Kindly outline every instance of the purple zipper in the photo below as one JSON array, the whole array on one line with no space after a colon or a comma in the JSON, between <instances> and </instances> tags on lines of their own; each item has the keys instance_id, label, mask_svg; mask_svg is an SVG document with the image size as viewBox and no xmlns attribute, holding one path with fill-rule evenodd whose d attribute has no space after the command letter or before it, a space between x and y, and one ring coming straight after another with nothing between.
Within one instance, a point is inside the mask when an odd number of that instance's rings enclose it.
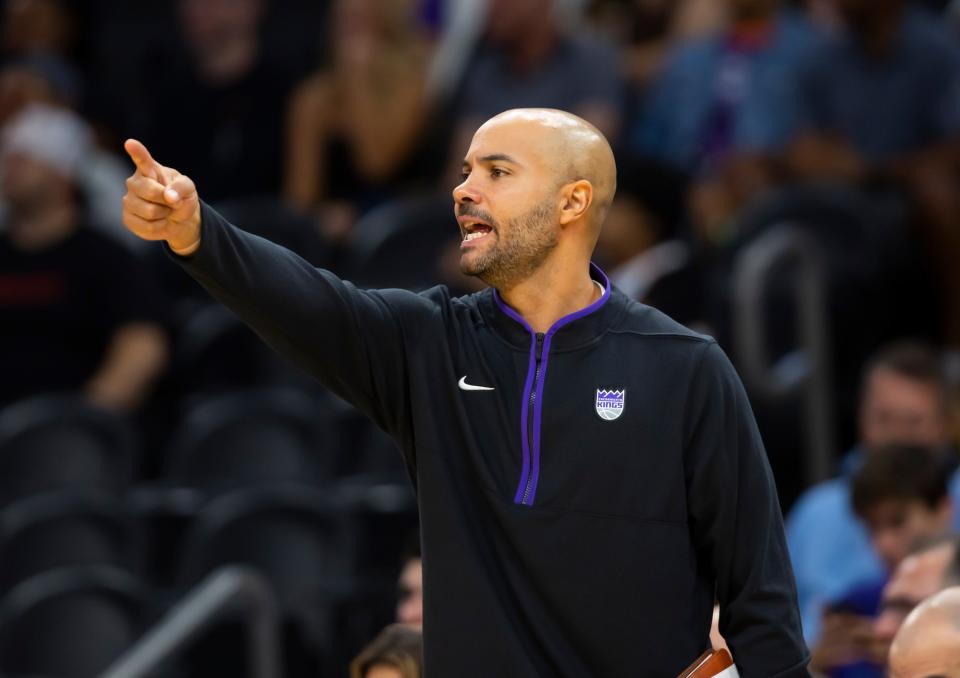
<instances>
[{"instance_id":1,"label":"purple zipper","mask_svg":"<svg viewBox=\"0 0 960 678\"><path fill-rule=\"evenodd\" d=\"M522 465L520 481L515 494L514 503L532 506L535 499L540 470L540 450L543 404L543 394L551 341L554 334L563 327L600 309L610 296L610 281L600 268L591 263L591 270L604 285L604 294L595 302L581 310L563 317L553 324L545 334L541 335L535 332L523 318L503 301L498 292L494 290L494 297L501 310L531 333L531 348L523 394L520 422L521 428Z\"/></svg>"}]
</instances>

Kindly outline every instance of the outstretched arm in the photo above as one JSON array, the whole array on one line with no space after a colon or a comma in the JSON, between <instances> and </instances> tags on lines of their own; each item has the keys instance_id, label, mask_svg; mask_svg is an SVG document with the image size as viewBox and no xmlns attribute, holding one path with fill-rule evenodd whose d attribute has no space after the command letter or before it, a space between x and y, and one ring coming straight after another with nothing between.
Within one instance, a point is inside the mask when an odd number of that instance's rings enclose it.
<instances>
[{"instance_id":1,"label":"outstretched arm","mask_svg":"<svg viewBox=\"0 0 960 678\"><path fill-rule=\"evenodd\" d=\"M124 200L124 222L130 230L144 238L165 241L185 270L235 313L277 351L294 361L330 388L372 417L384 429L400 435L409 419L406 396L407 372L405 344L400 315L418 314L418 320L436 312L432 303L413 293L361 291L327 271L316 268L291 251L233 227L208 206L200 202L192 181L173 169L158 165L140 143L130 140L125 146L138 168L128 183L128 193Z\"/></svg>"}]
</instances>

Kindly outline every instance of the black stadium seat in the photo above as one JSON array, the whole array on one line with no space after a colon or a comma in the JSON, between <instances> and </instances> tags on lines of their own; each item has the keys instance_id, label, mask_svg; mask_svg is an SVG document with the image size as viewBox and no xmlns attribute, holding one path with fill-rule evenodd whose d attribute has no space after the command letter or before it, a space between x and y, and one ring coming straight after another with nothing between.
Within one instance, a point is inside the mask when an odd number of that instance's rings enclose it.
<instances>
[{"instance_id":1,"label":"black stadium seat","mask_svg":"<svg viewBox=\"0 0 960 678\"><path fill-rule=\"evenodd\" d=\"M208 400L191 408L178 431L172 437L164 462L166 478L192 487L218 489L285 481L315 483L322 479L336 459L337 441L336 427L327 419L326 411L311 398L293 390L272 389L243 392Z\"/></svg>"},{"instance_id":2,"label":"black stadium seat","mask_svg":"<svg viewBox=\"0 0 960 678\"><path fill-rule=\"evenodd\" d=\"M240 490L211 501L198 515L185 540L178 580L182 589L192 586L213 570L226 564L244 564L254 567L266 576L274 591L281 612L286 663L290 668L312 666L332 651L329 642L336 632L333 623L334 608L353 594L353 582L348 573L349 561L355 531L346 523L346 516L332 499L316 490L295 486ZM224 669L222 649L231 636L226 633L200 645L190 659L195 671L189 675L209 675L214 668Z\"/></svg>"},{"instance_id":3,"label":"black stadium seat","mask_svg":"<svg viewBox=\"0 0 960 678\"><path fill-rule=\"evenodd\" d=\"M325 591L344 580L347 571L353 531L346 522L344 512L332 498L316 490L304 486L289 485L267 488L239 490L216 498L201 510L185 539L179 578L184 587L191 585L219 566L235 563L252 565L266 575L273 585L282 609L288 611L309 608L324 602Z\"/></svg>"},{"instance_id":4,"label":"black stadium seat","mask_svg":"<svg viewBox=\"0 0 960 678\"><path fill-rule=\"evenodd\" d=\"M109 498L55 493L23 499L0 511L0 596L31 576L49 570L69 566L107 565L133 572L138 571L141 551L140 534L134 522L128 518L122 504Z\"/></svg>"},{"instance_id":5,"label":"black stadium seat","mask_svg":"<svg viewBox=\"0 0 960 678\"><path fill-rule=\"evenodd\" d=\"M89 491L117 495L129 486L138 462L136 440L129 423L122 417L96 408L77 398L66 396L45 396L22 401L9 406L0 413L0 506L19 498L48 491L65 490Z\"/></svg>"},{"instance_id":6,"label":"black stadium seat","mask_svg":"<svg viewBox=\"0 0 960 678\"><path fill-rule=\"evenodd\" d=\"M37 575L17 586L0 601L0 674L57 678L92 678L98 675L138 639L144 626L145 595L140 583L127 573L114 569L101 567L60 569Z\"/></svg>"}]
</instances>

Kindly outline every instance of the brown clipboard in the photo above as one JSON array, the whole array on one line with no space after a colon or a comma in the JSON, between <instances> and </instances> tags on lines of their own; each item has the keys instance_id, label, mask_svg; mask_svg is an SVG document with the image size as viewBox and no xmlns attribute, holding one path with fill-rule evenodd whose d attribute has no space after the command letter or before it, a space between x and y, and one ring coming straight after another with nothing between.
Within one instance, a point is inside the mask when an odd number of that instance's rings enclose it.
<instances>
[{"instance_id":1,"label":"brown clipboard","mask_svg":"<svg viewBox=\"0 0 960 678\"><path fill-rule=\"evenodd\" d=\"M677 678L711 678L734 665L731 655L725 648L718 650L710 650L706 651L680 674Z\"/></svg>"}]
</instances>

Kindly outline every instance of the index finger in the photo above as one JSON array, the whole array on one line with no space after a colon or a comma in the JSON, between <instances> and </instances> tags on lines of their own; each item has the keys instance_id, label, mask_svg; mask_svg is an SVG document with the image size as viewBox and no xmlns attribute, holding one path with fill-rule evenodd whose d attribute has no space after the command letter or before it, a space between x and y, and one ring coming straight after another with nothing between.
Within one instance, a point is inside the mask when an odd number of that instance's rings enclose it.
<instances>
[{"instance_id":1,"label":"index finger","mask_svg":"<svg viewBox=\"0 0 960 678\"><path fill-rule=\"evenodd\" d=\"M158 181L162 181L162 177L159 164L152 157L145 145L135 139L128 139L124 144L124 148L141 173L150 178Z\"/></svg>"}]
</instances>

